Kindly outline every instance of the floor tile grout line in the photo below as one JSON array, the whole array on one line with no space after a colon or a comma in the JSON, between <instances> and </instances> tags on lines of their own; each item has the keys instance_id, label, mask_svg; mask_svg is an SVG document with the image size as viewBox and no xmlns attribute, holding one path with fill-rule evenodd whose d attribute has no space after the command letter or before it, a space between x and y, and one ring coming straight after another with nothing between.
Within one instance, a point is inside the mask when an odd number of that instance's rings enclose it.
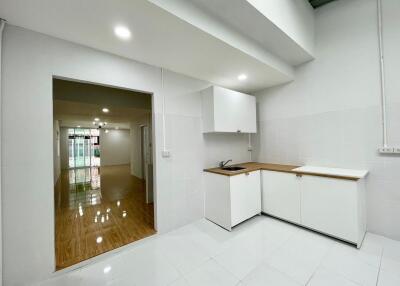
<instances>
[{"instance_id":1,"label":"floor tile grout line","mask_svg":"<svg viewBox=\"0 0 400 286\"><path fill-rule=\"evenodd\" d=\"M308 280L305 285L308 286L310 282L314 276L316 272L320 269L322 269L322 265L325 258L328 257L329 253L331 252L334 247L334 246L333 242L331 246L326 252L321 259L315 270L313 272Z\"/></svg>"},{"instance_id":2,"label":"floor tile grout line","mask_svg":"<svg viewBox=\"0 0 400 286\"><path fill-rule=\"evenodd\" d=\"M362 286L361 282L357 281L354 280L349 278L341 273L335 271L329 268L322 267L329 271L351 282L357 285L358 285ZM369 267L376 268L378 269L378 273L379 271L379 267L377 267L364 261L362 261L362 263L369 266ZM361 251L361 249L356 249L359 251ZM333 246L332 249L329 251L333 251Z\"/></svg>"},{"instance_id":3,"label":"floor tile grout line","mask_svg":"<svg viewBox=\"0 0 400 286\"><path fill-rule=\"evenodd\" d=\"M230 274L236 279L237 279L239 283L242 282L242 281L243 280L238 277L223 265L217 261L217 260L212 257L211 258L214 262L225 270Z\"/></svg>"},{"instance_id":4,"label":"floor tile grout line","mask_svg":"<svg viewBox=\"0 0 400 286\"><path fill-rule=\"evenodd\" d=\"M378 272L376 280L376 284L374 285L378 286L379 282L379 278L381 270L383 257L384 251L384 246L382 246L380 261L379 265Z\"/></svg>"},{"instance_id":5,"label":"floor tile grout line","mask_svg":"<svg viewBox=\"0 0 400 286\"><path fill-rule=\"evenodd\" d=\"M266 262L264 262L268 265L267 266L278 272L287 278L291 281L297 284L301 284L299 283L294 279L285 273L271 265Z\"/></svg>"}]
</instances>

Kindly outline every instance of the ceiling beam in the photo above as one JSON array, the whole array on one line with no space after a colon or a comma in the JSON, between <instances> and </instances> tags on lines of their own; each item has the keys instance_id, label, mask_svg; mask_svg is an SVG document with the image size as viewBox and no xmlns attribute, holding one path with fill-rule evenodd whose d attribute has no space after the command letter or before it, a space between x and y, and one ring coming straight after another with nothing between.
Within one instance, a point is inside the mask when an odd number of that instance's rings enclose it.
<instances>
[{"instance_id":1,"label":"ceiling beam","mask_svg":"<svg viewBox=\"0 0 400 286\"><path fill-rule=\"evenodd\" d=\"M334 0L309 0L310 4L314 7L312 8L317 8L330 2L336 1Z\"/></svg>"}]
</instances>

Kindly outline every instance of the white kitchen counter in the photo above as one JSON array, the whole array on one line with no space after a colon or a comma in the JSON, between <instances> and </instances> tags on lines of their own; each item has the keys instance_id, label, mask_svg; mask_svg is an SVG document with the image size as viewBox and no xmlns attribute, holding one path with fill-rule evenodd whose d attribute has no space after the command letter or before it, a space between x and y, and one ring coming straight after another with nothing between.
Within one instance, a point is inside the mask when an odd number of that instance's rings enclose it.
<instances>
[{"instance_id":1,"label":"white kitchen counter","mask_svg":"<svg viewBox=\"0 0 400 286\"><path fill-rule=\"evenodd\" d=\"M315 166L303 166L292 170L295 172L298 172L304 174L308 174L313 175L311 174L319 175L338 176L343 177L356 178L361 179L367 176L368 172L367 170L344 169L340 168L319 167Z\"/></svg>"}]
</instances>

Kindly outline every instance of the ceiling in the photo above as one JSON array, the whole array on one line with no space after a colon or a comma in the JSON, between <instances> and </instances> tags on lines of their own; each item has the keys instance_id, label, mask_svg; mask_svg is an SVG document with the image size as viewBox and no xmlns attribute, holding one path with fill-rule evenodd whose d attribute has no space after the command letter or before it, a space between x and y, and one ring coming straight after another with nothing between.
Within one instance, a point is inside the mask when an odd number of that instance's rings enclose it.
<instances>
[{"instance_id":1,"label":"ceiling","mask_svg":"<svg viewBox=\"0 0 400 286\"><path fill-rule=\"evenodd\" d=\"M151 111L140 109L117 107L110 108L110 112L106 114L101 111L104 106L99 104L91 104L79 102L75 102L58 100L54 100L53 104L54 120L60 120L60 126L65 127L76 127L78 126L92 128L96 126L93 123L95 117L99 118L100 122L107 122L105 129L113 128L126 129L130 129L130 122L133 122L146 116L151 116Z\"/></svg>"},{"instance_id":2,"label":"ceiling","mask_svg":"<svg viewBox=\"0 0 400 286\"><path fill-rule=\"evenodd\" d=\"M53 81L53 111L54 119L59 120L62 127L76 127L78 126L92 128L96 125L93 124L94 118L99 118L99 122L107 122L106 129L110 128L129 129L130 123L151 115L151 96L148 94L92 84L55 79ZM110 112L104 113L101 109L108 108Z\"/></svg>"},{"instance_id":3,"label":"ceiling","mask_svg":"<svg viewBox=\"0 0 400 286\"><path fill-rule=\"evenodd\" d=\"M292 67L271 56L266 59L257 56L262 53L269 54L264 51L255 54L258 47L245 50L236 47L194 26L146 0L82 0L0 0L0 17L6 19L9 24L23 27L59 38L153 65L159 66L222 86L246 92L250 92L291 81L294 76ZM123 41L115 37L113 30L116 25L124 25L130 28L132 32L132 40ZM242 73L246 73L249 78L245 81L238 81L237 76Z\"/></svg>"},{"instance_id":4,"label":"ceiling","mask_svg":"<svg viewBox=\"0 0 400 286\"><path fill-rule=\"evenodd\" d=\"M336 1L334 0L309 0L310 4L315 8L317 8L330 2Z\"/></svg>"},{"instance_id":5,"label":"ceiling","mask_svg":"<svg viewBox=\"0 0 400 286\"><path fill-rule=\"evenodd\" d=\"M296 66L302 63L310 61L314 58L309 52L302 48L276 25L272 23L269 19L247 1L239 0L215 0L211 1L197 0L184 0L194 3L195 6L232 28L272 53L291 65Z\"/></svg>"}]
</instances>

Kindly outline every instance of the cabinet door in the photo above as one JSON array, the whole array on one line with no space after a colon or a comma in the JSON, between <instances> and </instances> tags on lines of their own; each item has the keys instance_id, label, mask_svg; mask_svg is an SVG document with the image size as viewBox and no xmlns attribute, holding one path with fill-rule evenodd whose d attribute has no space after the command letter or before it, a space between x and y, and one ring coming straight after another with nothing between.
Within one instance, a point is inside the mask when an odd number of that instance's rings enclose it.
<instances>
[{"instance_id":1,"label":"cabinet door","mask_svg":"<svg viewBox=\"0 0 400 286\"><path fill-rule=\"evenodd\" d=\"M356 181L303 175L301 179L302 205L301 203L302 220L302 224L313 229L353 242L357 242L357 185Z\"/></svg>"},{"instance_id":2,"label":"cabinet door","mask_svg":"<svg viewBox=\"0 0 400 286\"><path fill-rule=\"evenodd\" d=\"M229 230L231 229L231 216L230 214L231 210L230 205L230 189L229 191L230 184L229 177L217 174L210 173L204 172L205 192L205 217L209 220Z\"/></svg>"},{"instance_id":3,"label":"cabinet door","mask_svg":"<svg viewBox=\"0 0 400 286\"><path fill-rule=\"evenodd\" d=\"M262 209L265 213L296 223L301 223L301 213L300 209L301 203L300 194L299 179L295 174L289 173L270 171L266 171L262 170Z\"/></svg>"},{"instance_id":4,"label":"cabinet door","mask_svg":"<svg viewBox=\"0 0 400 286\"><path fill-rule=\"evenodd\" d=\"M261 199L260 176L260 171L255 171L253 172L237 175L230 177L230 185L231 207L231 222L232 226L236 225L241 222L261 212Z\"/></svg>"},{"instance_id":5,"label":"cabinet door","mask_svg":"<svg viewBox=\"0 0 400 286\"><path fill-rule=\"evenodd\" d=\"M243 96L241 93L227 89L214 86L214 124L216 132L237 132L240 128L240 121L242 117L241 113L243 112L242 106Z\"/></svg>"},{"instance_id":6,"label":"cabinet door","mask_svg":"<svg viewBox=\"0 0 400 286\"><path fill-rule=\"evenodd\" d=\"M241 117L239 123L239 130L244 133L257 133L256 112L256 97L244 94L243 95L240 105L241 107L241 114L240 112Z\"/></svg>"}]
</instances>

